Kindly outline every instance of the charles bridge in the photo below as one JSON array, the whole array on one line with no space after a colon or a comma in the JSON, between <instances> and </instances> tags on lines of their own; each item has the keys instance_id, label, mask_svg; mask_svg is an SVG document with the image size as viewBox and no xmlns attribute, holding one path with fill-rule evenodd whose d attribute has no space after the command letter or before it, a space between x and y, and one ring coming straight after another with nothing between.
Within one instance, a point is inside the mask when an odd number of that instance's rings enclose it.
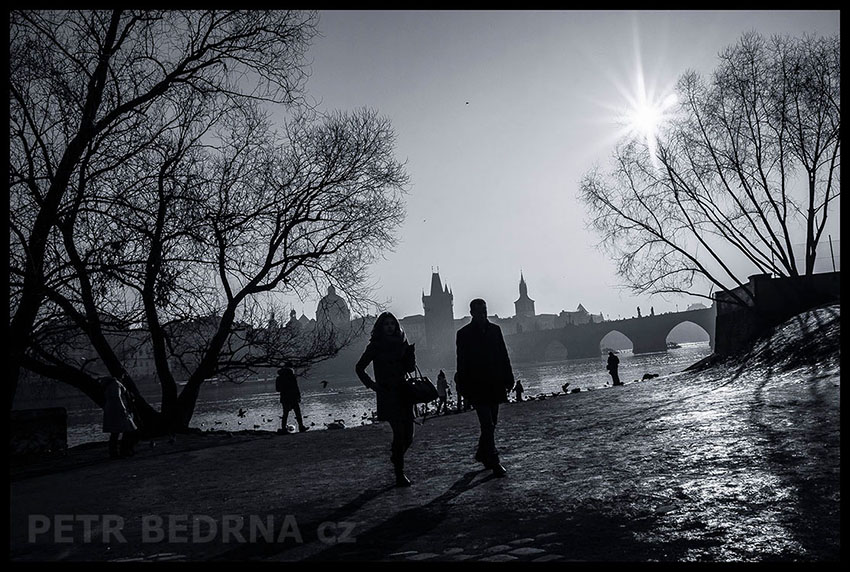
<instances>
[{"instance_id":1,"label":"charles bridge","mask_svg":"<svg viewBox=\"0 0 850 572\"><path fill-rule=\"evenodd\" d=\"M716 308L713 306L709 308L698 309L632 318L581 324L568 324L560 328L525 331L521 333L505 335L505 341L510 351L512 361L521 362L543 361L548 351L555 341L566 350L565 359L596 357L600 355L602 339L610 332L620 332L632 341L634 354L667 351L667 337L671 330L681 323L691 322L700 326L708 333L711 345L714 349Z\"/></svg>"}]
</instances>

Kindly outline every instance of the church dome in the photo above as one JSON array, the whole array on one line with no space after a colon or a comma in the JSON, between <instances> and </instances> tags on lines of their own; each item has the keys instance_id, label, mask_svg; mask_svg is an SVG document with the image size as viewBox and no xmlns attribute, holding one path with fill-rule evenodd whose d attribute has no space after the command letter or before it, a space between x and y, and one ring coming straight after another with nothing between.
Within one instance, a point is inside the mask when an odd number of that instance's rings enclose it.
<instances>
[{"instance_id":1,"label":"church dome","mask_svg":"<svg viewBox=\"0 0 850 572\"><path fill-rule=\"evenodd\" d=\"M326 295L319 301L316 314L316 320L321 325L331 325L338 328L349 324L350 318L350 312L344 299L337 294L333 285L329 285Z\"/></svg>"}]
</instances>

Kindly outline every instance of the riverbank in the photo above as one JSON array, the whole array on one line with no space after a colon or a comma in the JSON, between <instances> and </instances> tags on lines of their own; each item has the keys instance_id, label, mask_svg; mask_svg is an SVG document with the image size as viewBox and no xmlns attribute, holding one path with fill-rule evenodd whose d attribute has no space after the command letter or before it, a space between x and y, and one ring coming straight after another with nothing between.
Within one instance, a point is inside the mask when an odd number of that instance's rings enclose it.
<instances>
[{"instance_id":1,"label":"riverbank","mask_svg":"<svg viewBox=\"0 0 850 572\"><path fill-rule=\"evenodd\" d=\"M390 430L385 424L285 435L262 431L200 433L162 442L130 459L109 461L96 444L72 449L64 462L11 470L10 547L12 560L186 560L587 561L837 561L839 557L840 451L840 307L832 305L789 322L748 357L696 371L615 387L507 405L502 408L496 437L509 475L497 480L472 459L478 428L472 412L427 419L418 429L406 465L413 487L396 490L388 458Z\"/></svg>"},{"instance_id":2,"label":"riverbank","mask_svg":"<svg viewBox=\"0 0 850 572\"><path fill-rule=\"evenodd\" d=\"M274 381L261 381L236 385L228 384L205 387L196 405L191 426L196 429L233 431L250 430L273 431L280 426L281 412L278 393L274 391ZM354 375L330 380L326 389L317 376L299 378L302 397L301 407L305 423L313 430L324 430L331 424L339 425L341 421L347 427L369 424L375 409L375 396ZM569 382L568 391L579 388L583 391L601 389L612 382L605 369L605 355L596 359L588 358L537 363L513 363L514 375L523 381L526 398L563 392L563 383ZM663 376L679 372L711 353L708 342L683 345L683 347L665 352L638 355L626 350L620 354L620 376L627 381L640 378L647 373ZM91 402L82 407L78 404L53 401L35 402L21 408L64 406L68 411L67 442L69 447L91 442L103 442L105 437L102 431L102 410ZM439 370L422 370L434 380ZM295 420L290 414L289 421L294 430ZM152 400L153 407L159 408L159 401ZM447 368L446 373L450 378L454 371Z\"/></svg>"}]
</instances>

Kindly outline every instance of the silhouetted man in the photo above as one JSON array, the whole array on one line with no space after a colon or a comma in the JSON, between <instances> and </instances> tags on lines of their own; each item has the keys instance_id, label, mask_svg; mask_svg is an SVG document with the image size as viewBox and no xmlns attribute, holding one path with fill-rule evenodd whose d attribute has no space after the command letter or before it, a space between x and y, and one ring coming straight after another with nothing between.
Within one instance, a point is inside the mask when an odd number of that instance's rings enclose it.
<instances>
[{"instance_id":1,"label":"silhouetted man","mask_svg":"<svg viewBox=\"0 0 850 572\"><path fill-rule=\"evenodd\" d=\"M480 436L475 458L493 471L494 475L500 477L506 474L505 468L501 465L495 443L495 429L498 419L499 404L508 402L507 394L514 387L514 376L501 330L497 325L488 321L486 302L481 299L474 299L470 304L471 322L458 331L456 340L457 354L457 374L456 378L458 393L475 408L480 423Z\"/></svg>"},{"instance_id":2,"label":"silhouetted man","mask_svg":"<svg viewBox=\"0 0 850 572\"><path fill-rule=\"evenodd\" d=\"M618 369L619 359L613 352L609 351L609 355L607 360L607 364L606 368L609 372L612 378L613 385L616 386L623 385L619 378Z\"/></svg>"}]
</instances>

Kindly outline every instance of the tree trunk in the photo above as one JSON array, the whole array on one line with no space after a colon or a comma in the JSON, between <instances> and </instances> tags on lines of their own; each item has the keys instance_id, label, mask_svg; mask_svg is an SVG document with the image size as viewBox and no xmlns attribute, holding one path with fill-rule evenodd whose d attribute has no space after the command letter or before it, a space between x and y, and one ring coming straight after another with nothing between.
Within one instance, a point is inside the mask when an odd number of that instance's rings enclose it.
<instances>
[{"instance_id":1,"label":"tree trunk","mask_svg":"<svg viewBox=\"0 0 850 572\"><path fill-rule=\"evenodd\" d=\"M42 275L47 240L61 202L73 173L85 149L95 134L94 119L101 104L107 68L116 37L121 11L114 11L97 67L90 79L83 115L77 132L66 147L36 218L27 244L29 248L20 303L9 328L10 352L10 393L14 397L19 379L20 369L29 341L30 334L43 298Z\"/></svg>"}]
</instances>

